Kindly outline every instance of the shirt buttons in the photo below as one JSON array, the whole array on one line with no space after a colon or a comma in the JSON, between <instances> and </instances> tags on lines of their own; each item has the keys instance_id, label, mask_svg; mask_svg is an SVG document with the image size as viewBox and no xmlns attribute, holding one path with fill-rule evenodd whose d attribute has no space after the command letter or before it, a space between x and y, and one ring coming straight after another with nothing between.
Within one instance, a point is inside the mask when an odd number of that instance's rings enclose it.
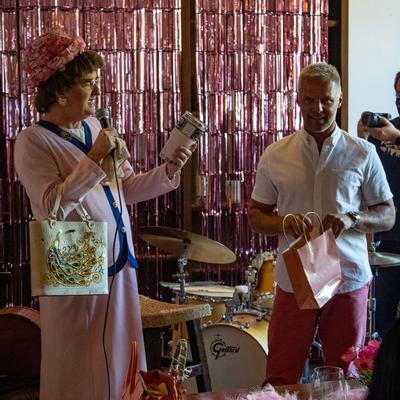
<instances>
[{"instance_id":1,"label":"shirt buttons","mask_svg":"<svg viewBox=\"0 0 400 400\"><path fill-rule=\"evenodd\" d=\"M118 206L116 202L115 201L112 203L112 207L114 208L117 208Z\"/></svg>"},{"instance_id":2,"label":"shirt buttons","mask_svg":"<svg viewBox=\"0 0 400 400\"><path fill-rule=\"evenodd\" d=\"M125 227L121 227L120 230L120 232L125 233L126 233L126 228Z\"/></svg>"}]
</instances>

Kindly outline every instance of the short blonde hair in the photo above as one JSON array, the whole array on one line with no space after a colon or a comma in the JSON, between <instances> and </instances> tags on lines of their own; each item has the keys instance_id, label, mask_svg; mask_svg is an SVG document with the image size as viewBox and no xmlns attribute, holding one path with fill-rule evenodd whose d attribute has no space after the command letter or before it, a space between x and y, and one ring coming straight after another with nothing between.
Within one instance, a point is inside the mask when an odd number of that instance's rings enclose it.
<instances>
[{"instance_id":1,"label":"short blonde hair","mask_svg":"<svg viewBox=\"0 0 400 400\"><path fill-rule=\"evenodd\" d=\"M335 82L341 91L341 79L336 67L330 64L323 62L317 62L319 63L314 63L307 66L301 70L299 78L298 87L298 92L301 93L302 85L304 80L316 78L325 81L331 81Z\"/></svg>"}]
</instances>

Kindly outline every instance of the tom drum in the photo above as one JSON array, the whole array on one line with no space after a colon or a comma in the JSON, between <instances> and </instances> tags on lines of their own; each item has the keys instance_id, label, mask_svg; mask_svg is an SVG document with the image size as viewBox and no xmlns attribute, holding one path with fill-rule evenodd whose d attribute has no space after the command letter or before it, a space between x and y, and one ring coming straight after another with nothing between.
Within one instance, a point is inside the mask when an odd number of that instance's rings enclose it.
<instances>
[{"instance_id":1,"label":"tom drum","mask_svg":"<svg viewBox=\"0 0 400 400\"><path fill-rule=\"evenodd\" d=\"M256 278L257 283L254 292L255 295L258 296L268 292L272 293L274 290L274 269L275 257L273 253L269 252L264 252L256 257L256 262L258 265L257 277Z\"/></svg>"}]
</instances>

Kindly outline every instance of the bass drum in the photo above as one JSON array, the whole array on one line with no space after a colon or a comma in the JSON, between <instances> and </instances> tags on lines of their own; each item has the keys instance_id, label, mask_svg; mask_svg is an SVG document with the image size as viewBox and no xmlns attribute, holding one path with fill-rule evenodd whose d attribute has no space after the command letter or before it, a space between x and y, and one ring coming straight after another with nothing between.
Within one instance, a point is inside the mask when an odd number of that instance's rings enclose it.
<instances>
[{"instance_id":1,"label":"bass drum","mask_svg":"<svg viewBox=\"0 0 400 400\"><path fill-rule=\"evenodd\" d=\"M266 371L266 365L268 348L267 339L269 322L267 317L260 313L252 311L237 312L232 318L232 322L226 323L217 323L203 328L203 336L207 358L211 381L212 391L238 388L249 388L259 386L265 381Z\"/></svg>"},{"instance_id":2,"label":"bass drum","mask_svg":"<svg viewBox=\"0 0 400 400\"><path fill-rule=\"evenodd\" d=\"M31 384L36 384L39 382L40 370L41 348L40 325L40 318L39 311L28 307L5 307L0 309L0 376L4 376L10 379L10 383L14 384L19 384L23 383L25 387Z\"/></svg>"}]
</instances>

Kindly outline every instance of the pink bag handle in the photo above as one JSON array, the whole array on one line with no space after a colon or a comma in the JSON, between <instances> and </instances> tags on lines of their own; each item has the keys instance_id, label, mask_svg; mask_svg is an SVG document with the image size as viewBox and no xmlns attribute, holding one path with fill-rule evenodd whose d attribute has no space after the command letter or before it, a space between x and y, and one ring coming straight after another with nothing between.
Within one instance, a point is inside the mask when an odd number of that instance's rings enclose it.
<instances>
[{"instance_id":1,"label":"pink bag handle","mask_svg":"<svg viewBox=\"0 0 400 400\"><path fill-rule=\"evenodd\" d=\"M303 220L304 222L304 218L310 216L308 215L312 215L316 216L317 219L319 223L320 227L320 234L322 234L324 232L323 225L322 221L318 213L312 211L305 213ZM306 233L304 229L304 224L303 226L303 232L306 239L307 241L307 238Z\"/></svg>"},{"instance_id":2,"label":"pink bag handle","mask_svg":"<svg viewBox=\"0 0 400 400\"><path fill-rule=\"evenodd\" d=\"M290 213L285 215L282 224L283 230L283 234L286 240L288 247L290 247L289 238L288 240L287 233L285 227L285 223L287 218L289 217L293 217L296 222L297 225L300 231L300 228L298 218L296 215Z\"/></svg>"},{"instance_id":3,"label":"pink bag handle","mask_svg":"<svg viewBox=\"0 0 400 400\"><path fill-rule=\"evenodd\" d=\"M299 219L296 215L292 214L286 214L283 220L283 233L285 237L287 243L290 248L290 245L285 228L285 224L287 217L292 217L294 218L299 229L300 231ZM304 222L304 219L310 215L312 215L316 216L320 226L320 231L321 235L324 231L323 228L323 224L321 219L318 213L311 211L306 213L305 213L303 218L300 222ZM309 239L306 231L304 227L304 223L303 224L303 235L307 243L309 243Z\"/></svg>"}]
</instances>

